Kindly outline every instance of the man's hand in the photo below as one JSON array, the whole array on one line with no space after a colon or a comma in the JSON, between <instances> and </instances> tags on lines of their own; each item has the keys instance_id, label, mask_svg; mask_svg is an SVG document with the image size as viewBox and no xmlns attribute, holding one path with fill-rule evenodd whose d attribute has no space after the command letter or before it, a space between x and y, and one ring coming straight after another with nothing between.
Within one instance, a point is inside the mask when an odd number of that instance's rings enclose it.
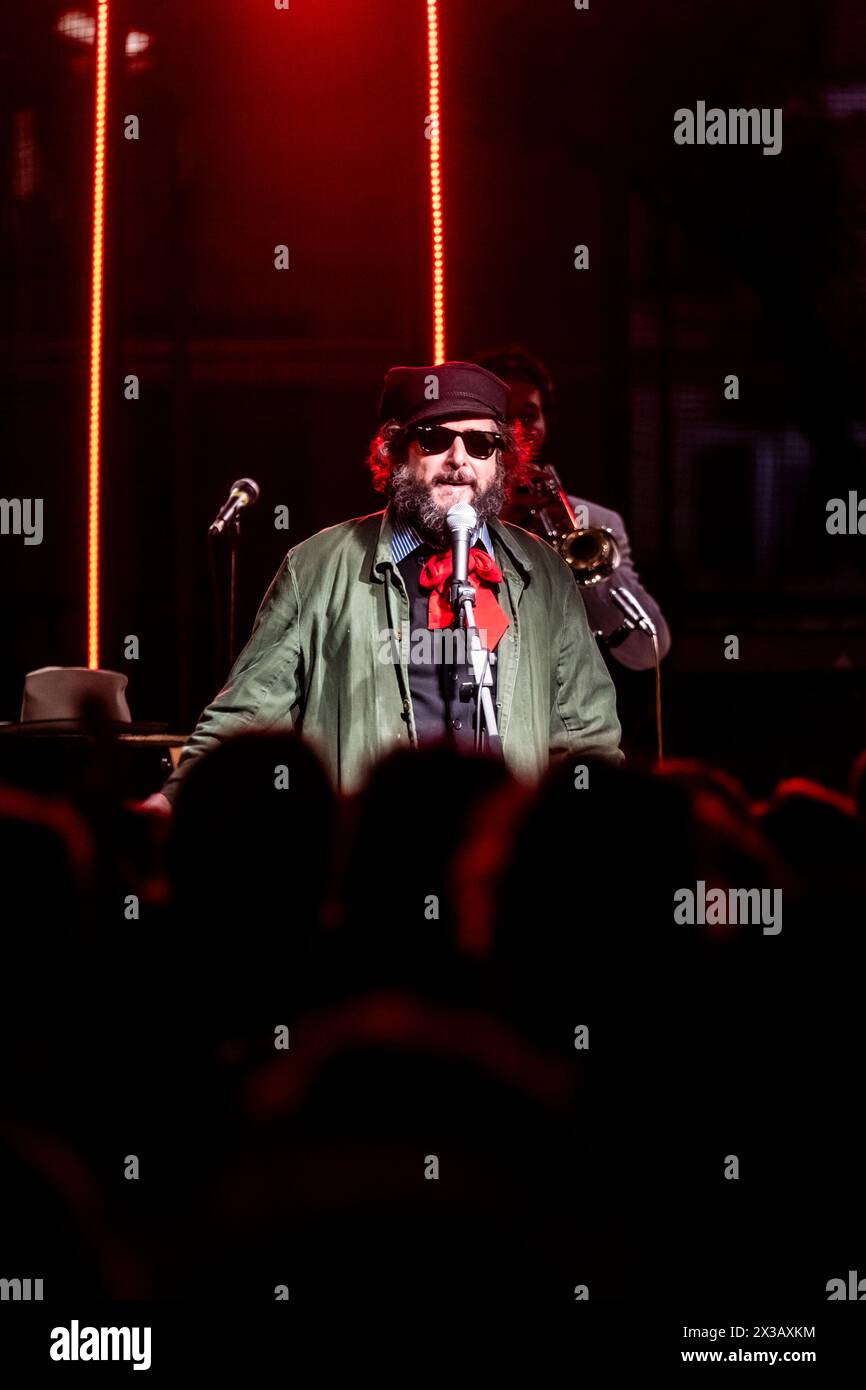
<instances>
[{"instance_id":1,"label":"man's hand","mask_svg":"<svg viewBox=\"0 0 866 1390\"><path fill-rule=\"evenodd\" d=\"M132 809L156 815L160 817L169 817L173 811L170 801L160 792L156 792L143 801L129 803Z\"/></svg>"}]
</instances>

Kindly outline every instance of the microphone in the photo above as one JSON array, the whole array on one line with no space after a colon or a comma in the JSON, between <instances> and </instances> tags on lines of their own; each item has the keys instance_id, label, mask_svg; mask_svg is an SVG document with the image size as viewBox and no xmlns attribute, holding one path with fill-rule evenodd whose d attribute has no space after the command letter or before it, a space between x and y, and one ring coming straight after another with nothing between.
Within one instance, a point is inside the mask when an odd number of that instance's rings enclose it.
<instances>
[{"instance_id":1,"label":"microphone","mask_svg":"<svg viewBox=\"0 0 866 1390\"><path fill-rule=\"evenodd\" d=\"M610 588L609 592L611 598L625 615L634 628L638 628L651 636L657 636L657 630L650 616L632 593L623 586Z\"/></svg>"},{"instance_id":2,"label":"microphone","mask_svg":"<svg viewBox=\"0 0 866 1390\"><path fill-rule=\"evenodd\" d=\"M452 680L454 692L461 701L475 700L475 752L481 752L482 729L487 731L489 747L502 751L492 693L493 684L492 669L496 656L482 644L474 613L475 592L468 578L468 561L470 537L478 525L477 511L468 503L456 503L447 511L445 520L452 537L452 577L450 596L457 627L466 630L466 650L462 660L452 665Z\"/></svg>"},{"instance_id":3,"label":"microphone","mask_svg":"<svg viewBox=\"0 0 866 1390\"><path fill-rule=\"evenodd\" d=\"M452 537L452 560L453 564L452 585L468 582L468 559L470 535L477 528L477 512L469 503L456 503L448 510L445 520Z\"/></svg>"},{"instance_id":4,"label":"microphone","mask_svg":"<svg viewBox=\"0 0 866 1390\"><path fill-rule=\"evenodd\" d=\"M215 536L220 535L228 525L234 522L243 508L254 504L260 496L260 487L255 481L249 478L243 478L233 483L227 500L220 509L215 519L209 528L209 536Z\"/></svg>"}]
</instances>

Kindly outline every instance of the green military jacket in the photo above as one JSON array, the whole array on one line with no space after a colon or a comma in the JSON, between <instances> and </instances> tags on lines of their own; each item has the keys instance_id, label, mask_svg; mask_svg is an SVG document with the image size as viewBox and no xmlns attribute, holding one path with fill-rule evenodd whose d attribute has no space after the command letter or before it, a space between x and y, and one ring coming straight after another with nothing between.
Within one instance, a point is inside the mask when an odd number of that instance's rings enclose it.
<instances>
[{"instance_id":1,"label":"green military jacket","mask_svg":"<svg viewBox=\"0 0 866 1390\"><path fill-rule=\"evenodd\" d=\"M410 603L391 552L392 525L390 509L328 527L290 550L262 602L251 637L214 701L204 710L163 793L171 800L193 759L225 739L242 731L293 727L319 751L338 789L349 792L359 787L371 765L389 751L417 744L408 674ZM587 623L582 598L567 566L549 545L516 526L495 520L487 523L503 578L498 597L510 623L497 648L496 707L505 761L518 778L536 780L552 758L595 755L621 761L614 687Z\"/></svg>"}]
</instances>

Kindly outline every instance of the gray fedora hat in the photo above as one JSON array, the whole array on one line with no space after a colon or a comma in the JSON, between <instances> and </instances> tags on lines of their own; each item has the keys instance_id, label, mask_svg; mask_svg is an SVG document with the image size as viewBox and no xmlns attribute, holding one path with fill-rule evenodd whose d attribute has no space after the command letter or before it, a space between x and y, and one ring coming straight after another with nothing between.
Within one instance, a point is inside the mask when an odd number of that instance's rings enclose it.
<instances>
[{"instance_id":1,"label":"gray fedora hat","mask_svg":"<svg viewBox=\"0 0 866 1390\"><path fill-rule=\"evenodd\" d=\"M0 734L87 734L98 728L130 733L135 729L146 731L163 726L133 726L125 694L128 678L125 674L111 671L72 667L45 667L28 673L26 677L19 722L0 724Z\"/></svg>"}]
</instances>

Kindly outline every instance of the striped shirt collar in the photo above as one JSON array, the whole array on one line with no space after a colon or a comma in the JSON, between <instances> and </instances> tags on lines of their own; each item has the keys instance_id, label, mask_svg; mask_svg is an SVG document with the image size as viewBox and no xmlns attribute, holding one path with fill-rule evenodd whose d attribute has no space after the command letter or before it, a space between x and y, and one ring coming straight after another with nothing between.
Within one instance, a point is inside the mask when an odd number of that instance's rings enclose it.
<instances>
[{"instance_id":1,"label":"striped shirt collar","mask_svg":"<svg viewBox=\"0 0 866 1390\"><path fill-rule=\"evenodd\" d=\"M425 543L423 539L413 527L407 524L394 521L392 529L392 538L391 545L394 562L398 565L417 549ZM494 556L493 546L486 522L472 534L470 545L476 545L480 540L490 556Z\"/></svg>"}]
</instances>

